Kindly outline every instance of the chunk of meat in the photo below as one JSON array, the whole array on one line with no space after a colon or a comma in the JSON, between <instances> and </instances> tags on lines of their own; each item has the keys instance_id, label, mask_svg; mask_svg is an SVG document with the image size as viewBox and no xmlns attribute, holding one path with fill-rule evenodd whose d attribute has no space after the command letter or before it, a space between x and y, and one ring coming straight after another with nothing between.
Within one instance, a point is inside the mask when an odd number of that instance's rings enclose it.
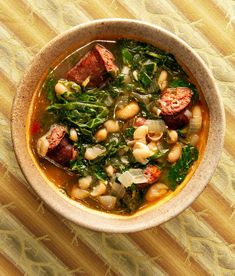
<instances>
[{"instance_id":1,"label":"chunk of meat","mask_svg":"<svg viewBox=\"0 0 235 276\"><path fill-rule=\"evenodd\" d=\"M158 102L160 106L161 112L161 114L165 116L165 115L169 116L170 115L175 115L182 111L183 110L190 104L193 93L192 93L191 89L184 87L178 87L176 88L168 88L164 89Z\"/></svg>"},{"instance_id":2,"label":"chunk of meat","mask_svg":"<svg viewBox=\"0 0 235 276\"><path fill-rule=\"evenodd\" d=\"M188 125L189 121L189 118L185 115L185 111L183 111L175 115L165 116L163 116L163 118L166 124L170 129L174 129L174 130L183 128Z\"/></svg>"},{"instance_id":3,"label":"chunk of meat","mask_svg":"<svg viewBox=\"0 0 235 276\"><path fill-rule=\"evenodd\" d=\"M145 124L146 120L145 118L141 117L137 117L134 122L133 126L136 127L143 126Z\"/></svg>"},{"instance_id":4,"label":"chunk of meat","mask_svg":"<svg viewBox=\"0 0 235 276\"><path fill-rule=\"evenodd\" d=\"M153 165L147 165L147 166L144 171L144 174L147 179L147 182L142 184L138 184L139 189L140 188L144 188L152 184L157 181L160 176L161 172L161 171L157 166Z\"/></svg>"},{"instance_id":5,"label":"chunk of meat","mask_svg":"<svg viewBox=\"0 0 235 276\"><path fill-rule=\"evenodd\" d=\"M47 156L48 158L53 160L55 162L63 166L68 166L70 161L75 160L75 159L77 156L77 152L73 145L67 136L65 136L58 145L53 149L49 151L48 150Z\"/></svg>"},{"instance_id":6,"label":"chunk of meat","mask_svg":"<svg viewBox=\"0 0 235 276\"><path fill-rule=\"evenodd\" d=\"M47 135L46 136L47 141L48 139L49 144L48 151L52 150L59 145L59 144L64 137L66 133L66 128L60 125L53 125L50 129Z\"/></svg>"},{"instance_id":7,"label":"chunk of meat","mask_svg":"<svg viewBox=\"0 0 235 276\"><path fill-rule=\"evenodd\" d=\"M87 85L89 87L95 87L100 85L107 79L108 75L117 74L118 68L114 62L115 60L113 54L100 44L96 44L74 67L67 73L67 79L75 82L81 84L89 77L89 81Z\"/></svg>"},{"instance_id":8,"label":"chunk of meat","mask_svg":"<svg viewBox=\"0 0 235 276\"><path fill-rule=\"evenodd\" d=\"M57 163L62 166L68 166L70 161L75 159L78 153L74 146L72 142L68 137L65 127L60 125L52 125L49 131L37 141L37 149L38 153L40 156L45 158L52 162L52 161Z\"/></svg>"}]
</instances>

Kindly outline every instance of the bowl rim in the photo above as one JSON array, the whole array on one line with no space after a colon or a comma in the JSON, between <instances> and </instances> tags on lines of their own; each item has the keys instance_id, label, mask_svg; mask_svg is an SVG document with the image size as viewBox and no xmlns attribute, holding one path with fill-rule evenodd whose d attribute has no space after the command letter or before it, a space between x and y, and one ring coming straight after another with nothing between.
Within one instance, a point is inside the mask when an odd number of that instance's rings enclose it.
<instances>
[{"instance_id":1,"label":"bowl rim","mask_svg":"<svg viewBox=\"0 0 235 276\"><path fill-rule=\"evenodd\" d=\"M93 20L76 26L55 37L44 46L35 57L25 72L18 88L12 105L11 124L11 130L13 145L16 157L20 167L26 179L43 201L52 209L64 217L82 226L94 230L115 233L124 233L140 231L146 229L159 225L167 221L176 216L189 207L194 200L198 197L207 185L213 174L219 160L223 147L225 128L225 115L222 100L214 79L212 74L203 60L188 44L171 32L153 24L137 20L116 18L106 19ZM185 188L176 195L173 200L170 200L151 211L153 213L148 218L153 218L146 223L142 220L136 220L131 216L126 219L122 220L115 218L118 228L114 229L114 221L111 213L107 216L100 211L88 214L87 210L82 207L77 209L77 217L76 210L72 208L72 204L65 200L63 201L60 195L45 183L43 189L39 186L27 165L29 165L30 154L24 150L25 155L22 155L22 150L19 146L21 141L18 137L20 125L26 127L19 117L19 109L18 105L23 98L21 94L25 84L25 80L30 76L32 70L36 68L36 65L40 60L44 53L50 50L60 40L82 30L88 29L96 26L98 24L107 25L112 24L137 24L140 28L144 26L154 31L157 31L180 44L191 54L204 70L211 87L214 91L214 98L216 98L218 111L219 111L218 123L219 133L213 140L217 145L217 151L214 151L213 161L207 174L203 176L202 182L194 192L193 196L184 200L179 205L180 196ZM156 219L154 216L158 208L162 208L163 217ZM92 220L97 213L99 217L98 224L94 224ZM36 166L34 165L30 167L35 173ZM163 207L167 205L172 206L169 210ZM27 143L26 132L24 144ZM205 148L202 159L204 158L206 150ZM194 174L199 170L200 163ZM193 180L191 178L185 187ZM84 215L82 220L78 215ZM57 202L60 196L61 201ZM25 158L28 160L26 165ZM131 222L127 224L127 220Z\"/></svg>"}]
</instances>

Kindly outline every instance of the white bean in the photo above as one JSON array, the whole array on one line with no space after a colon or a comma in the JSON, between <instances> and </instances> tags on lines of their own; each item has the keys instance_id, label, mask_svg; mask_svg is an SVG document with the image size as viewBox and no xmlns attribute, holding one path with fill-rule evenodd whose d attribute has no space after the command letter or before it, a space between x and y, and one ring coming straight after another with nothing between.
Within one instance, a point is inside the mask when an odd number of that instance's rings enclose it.
<instances>
[{"instance_id":1,"label":"white bean","mask_svg":"<svg viewBox=\"0 0 235 276\"><path fill-rule=\"evenodd\" d=\"M170 139L167 141L169 144L173 144L177 142L178 140L178 135L177 131L173 130L168 130L168 135Z\"/></svg>"},{"instance_id":2,"label":"white bean","mask_svg":"<svg viewBox=\"0 0 235 276\"><path fill-rule=\"evenodd\" d=\"M158 79L158 83L160 90L164 90L167 86L168 82L167 83L167 78L168 74L167 71L164 70L162 71L161 72Z\"/></svg>"},{"instance_id":3,"label":"white bean","mask_svg":"<svg viewBox=\"0 0 235 276\"><path fill-rule=\"evenodd\" d=\"M75 129L76 128L71 128L70 130L70 134L69 132L70 136L69 137L72 141L77 142L78 140L78 135Z\"/></svg>"},{"instance_id":4,"label":"white bean","mask_svg":"<svg viewBox=\"0 0 235 276\"><path fill-rule=\"evenodd\" d=\"M197 133L201 130L202 122L202 114L200 106L194 106L192 110L192 118L190 119L189 128L189 133Z\"/></svg>"},{"instance_id":5,"label":"white bean","mask_svg":"<svg viewBox=\"0 0 235 276\"><path fill-rule=\"evenodd\" d=\"M108 176L112 177L114 174L115 170L113 166L111 165L110 165L106 167L105 170Z\"/></svg>"},{"instance_id":6,"label":"white bean","mask_svg":"<svg viewBox=\"0 0 235 276\"><path fill-rule=\"evenodd\" d=\"M59 82L57 82L57 84L55 86L55 91L57 96L61 95L68 91L68 88L67 90L66 86Z\"/></svg>"},{"instance_id":7,"label":"white bean","mask_svg":"<svg viewBox=\"0 0 235 276\"><path fill-rule=\"evenodd\" d=\"M168 162L173 163L177 161L181 156L182 152L182 147L180 143L176 143L171 149L169 153L168 152L168 156L167 158Z\"/></svg>"},{"instance_id":8,"label":"white bean","mask_svg":"<svg viewBox=\"0 0 235 276\"><path fill-rule=\"evenodd\" d=\"M156 183L152 185L148 190L145 196L145 199L149 202L151 202L159 198L160 198L167 193L168 189L168 188L165 184L161 183Z\"/></svg>"},{"instance_id":9,"label":"white bean","mask_svg":"<svg viewBox=\"0 0 235 276\"><path fill-rule=\"evenodd\" d=\"M141 139L145 139L147 134L148 134L148 126L144 125L137 127L135 131L134 130L133 138L136 140Z\"/></svg>"},{"instance_id":10,"label":"white bean","mask_svg":"<svg viewBox=\"0 0 235 276\"><path fill-rule=\"evenodd\" d=\"M85 157L85 159L89 160L93 160L97 158L99 155L103 154L106 150L104 147L103 149L97 146L93 146L95 147L88 148L86 149L84 157Z\"/></svg>"},{"instance_id":11,"label":"white bean","mask_svg":"<svg viewBox=\"0 0 235 276\"><path fill-rule=\"evenodd\" d=\"M115 206L117 199L116 197L108 195L104 195L106 196L101 196L100 195L99 200L102 206L105 210L112 210Z\"/></svg>"},{"instance_id":12,"label":"white bean","mask_svg":"<svg viewBox=\"0 0 235 276\"><path fill-rule=\"evenodd\" d=\"M92 192L90 194L91 196L96 197L101 195L105 193L106 191L106 183L103 181L99 181L99 184L93 188Z\"/></svg>"},{"instance_id":13,"label":"white bean","mask_svg":"<svg viewBox=\"0 0 235 276\"><path fill-rule=\"evenodd\" d=\"M88 197L89 196L89 192L85 190L81 189L76 186L73 186L72 191L71 189L71 194L70 194L72 199L84 199Z\"/></svg>"},{"instance_id":14,"label":"white bean","mask_svg":"<svg viewBox=\"0 0 235 276\"><path fill-rule=\"evenodd\" d=\"M108 133L106 128L101 128L103 129L99 129L95 134L95 137L98 142L104 141L107 137Z\"/></svg>"},{"instance_id":15,"label":"white bean","mask_svg":"<svg viewBox=\"0 0 235 276\"><path fill-rule=\"evenodd\" d=\"M81 189L85 189L89 188L92 182L92 177L90 176L85 176L87 177L83 177L79 178L78 183L78 184Z\"/></svg>"},{"instance_id":16,"label":"white bean","mask_svg":"<svg viewBox=\"0 0 235 276\"><path fill-rule=\"evenodd\" d=\"M113 132L118 132L120 128L119 125L118 121L112 120L107 120L104 124L104 125L107 130L107 131L112 133Z\"/></svg>"},{"instance_id":17,"label":"white bean","mask_svg":"<svg viewBox=\"0 0 235 276\"><path fill-rule=\"evenodd\" d=\"M120 119L125 120L132 118L138 113L140 109L137 103L136 102L132 102L130 103L121 109L117 110L116 113L116 117Z\"/></svg>"},{"instance_id":18,"label":"white bean","mask_svg":"<svg viewBox=\"0 0 235 276\"><path fill-rule=\"evenodd\" d=\"M136 161L143 164L147 161L146 159L152 155L152 153L148 147L148 146L140 142L136 142L134 147L133 150L133 156L135 157Z\"/></svg>"},{"instance_id":19,"label":"white bean","mask_svg":"<svg viewBox=\"0 0 235 276\"><path fill-rule=\"evenodd\" d=\"M47 140L45 135L39 139L37 143L37 150L38 154L42 157L45 157L47 153L49 147L49 143L48 140Z\"/></svg>"},{"instance_id":20,"label":"white bean","mask_svg":"<svg viewBox=\"0 0 235 276\"><path fill-rule=\"evenodd\" d=\"M191 145L195 146L198 142L199 140L199 135L197 134L193 134L191 135L189 140Z\"/></svg>"}]
</instances>

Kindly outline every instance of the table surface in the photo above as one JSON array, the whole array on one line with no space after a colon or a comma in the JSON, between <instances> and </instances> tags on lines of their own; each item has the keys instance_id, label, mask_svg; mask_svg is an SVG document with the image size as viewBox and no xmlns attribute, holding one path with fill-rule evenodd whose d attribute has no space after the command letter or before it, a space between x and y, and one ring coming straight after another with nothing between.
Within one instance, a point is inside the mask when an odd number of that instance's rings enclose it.
<instances>
[{"instance_id":1,"label":"table surface","mask_svg":"<svg viewBox=\"0 0 235 276\"><path fill-rule=\"evenodd\" d=\"M0 170L0 275L110 275L235 275L235 213L234 209L235 197L235 55L235 2L230 0L87 0L0 0ZM25 69L37 52L50 40L58 34L82 22L105 17L115 17L134 18L152 23L168 29L186 41L207 63L215 78L225 106L227 127L223 155L214 176L203 193L190 207L177 217L159 227L153 229L131 234L113 234L97 233L78 226L51 212L35 195L22 175L15 158L10 135L10 115L13 98L19 81Z\"/></svg>"}]
</instances>

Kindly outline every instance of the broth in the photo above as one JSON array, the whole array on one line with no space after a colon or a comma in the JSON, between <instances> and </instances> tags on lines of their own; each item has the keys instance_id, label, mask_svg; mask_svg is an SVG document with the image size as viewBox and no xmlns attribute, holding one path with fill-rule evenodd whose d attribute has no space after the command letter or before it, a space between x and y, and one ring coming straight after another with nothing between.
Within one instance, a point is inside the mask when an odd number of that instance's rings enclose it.
<instances>
[{"instance_id":1,"label":"broth","mask_svg":"<svg viewBox=\"0 0 235 276\"><path fill-rule=\"evenodd\" d=\"M35 101L30 126L30 142L33 153L44 174L64 193L91 208L103 211L127 215L153 204L159 204L170 198L184 187L194 172L202 156L207 138L209 123L208 109L202 94L193 76L188 76L175 60L173 56L147 44L130 40L118 41L94 41L76 51L66 58L49 73L48 78ZM104 80L98 86L88 87L93 78L87 78L78 84L64 80L67 72L73 68L80 59L86 59L97 44L109 50L115 58L115 65L119 70L115 76L108 72L103 76ZM66 126L61 142L50 151L55 153L57 159L47 151L45 157L40 153L38 143L42 136L47 140L51 133L47 133L52 125ZM64 149L58 155L55 151L66 136L68 140L66 145L77 154L74 159L60 165L59 161ZM137 105L139 109L135 115L127 118L121 114L123 110L129 104ZM86 158L87 149L92 149L98 145L100 153L94 160ZM170 102L170 112L177 110L174 114L168 114L169 110L164 105L170 101L171 93L177 94L178 89L180 96L174 100L174 108ZM88 121L97 125L93 128L87 128L82 120L76 122L76 111L78 117L87 116ZM78 183L88 176L93 176L89 187L81 189ZM115 121L118 131L107 131L105 124L109 120ZM141 147L150 152L148 157L142 160L137 154ZM66 93L56 94L55 86L58 82L66 87ZM169 160L175 148L181 152L179 158L175 160ZM102 129L107 133L107 138L99 141L98 131ZM71 127L78 135L78 141L71 141ZM147 130L146 136L138 139L138 131ZM202 126L195 118L198 110L201 115ZM160 83L162 70L168 76ZM181 110L177 111L186 100L191 101ZM102 193L95 196L95 190L98 186ZM75 101L78 106L71 111L71 107ZM66 104L70 104L70 109L63 109ZM130 178L136 183L127 184ZM174 134L178 136L177 141L173 141ZM112 176L107 167L114 171ZM104 202L112 200L109 206ZM177 180L177 171L181 178ZM186 99L181 99L183 92ZM184 167L190 163L189 168ZM48 106L52 106L48 112ZM104 110L107 114L101 114Z\"/></svg>"}]
</instances>

